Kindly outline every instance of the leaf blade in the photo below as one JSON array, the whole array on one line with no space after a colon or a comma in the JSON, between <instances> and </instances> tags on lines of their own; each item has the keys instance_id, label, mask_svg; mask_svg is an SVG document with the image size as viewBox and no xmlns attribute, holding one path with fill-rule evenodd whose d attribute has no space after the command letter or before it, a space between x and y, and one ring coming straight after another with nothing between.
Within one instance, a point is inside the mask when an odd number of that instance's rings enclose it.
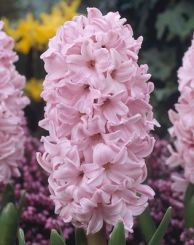
<instances>
[{"instance_id":1,"label":"leaf blade","mask_svg":"<svg viewBox=\"0 0 194 245\"><path fill-rule=\"evenodd\" d=\"M114 228L108 244L109 245L126 245L125 235L124 226L122 222L121 222L117 224Z\"/></svg>"},{"instance_id":2,"label":"leaf blade","mask_svg":"<svg viewBox=\"0 0 194 245\"><path fill-rule=\"evenodd\" d=\"M170 222L171 217L172 209L173 208L169 207L166 212L156 231L149 242L148 245L159 245L164 236Z\"/></svg>"},{"instance_id":3,"label":"leaf blade","mask_svg":"<svg viewBox=\"0 0 194 245\"><path fill-rule=\"evenodd\" d=\"M2 211L0 218L0 229L1 233L0 238L0 245L7 245L14 244L15 239L17 235L18 218L18 214L17 209L13 203L8 203L4 208Z\"/></svg>"},{"instance_id":4,"label":"leaf blade","mask_svg":"<svg viewBox=\"0 0 194 245\"><path fill-rule=\"evenodd\" d=\"M155 232L156 230L156 226L150 214L150 212L148 208L146 208L144 212L139 216L139 223L141 231L147 243L148 242L149 242L151 238Z\"/></svg>"},{"instance_id":5,"label":"leaf blade","mask_svg":"<svg viewBox=\"0 0 194 245\"><path fill-rule=\"evenodd\" d=\"M52 229L50 237L50 244L53 245L66 245L66 244L65 240L61 237L55 229Z\"/></svg>"},{"instance_id":6,"label":"leaf blade","mask_svg":"<svg viewBox=\"0 0 194 245\"><path fill-rule=\"evenodd\" d=\"M25 238L23 230L20 228L19 227L18 236L19 245L25 245Z\"/></svg>"}]
</instances>

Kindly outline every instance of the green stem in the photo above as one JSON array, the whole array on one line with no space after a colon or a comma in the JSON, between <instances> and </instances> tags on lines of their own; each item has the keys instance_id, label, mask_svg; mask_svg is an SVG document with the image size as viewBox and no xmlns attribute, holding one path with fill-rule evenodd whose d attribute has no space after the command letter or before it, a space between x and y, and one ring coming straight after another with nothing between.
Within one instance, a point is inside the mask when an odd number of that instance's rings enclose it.
<instances>
[{"instance_id":1,"label":"green stem","mask_svg":"<svg viewBox=\"0 0 194 245\"><path fill-rule=\"evenodd\" d=\"M87 236L87 239L88 245L107 245L105 232L104 229L101 229L100 231L94 234L91 234Z\"/></svg>"}]
</instances>

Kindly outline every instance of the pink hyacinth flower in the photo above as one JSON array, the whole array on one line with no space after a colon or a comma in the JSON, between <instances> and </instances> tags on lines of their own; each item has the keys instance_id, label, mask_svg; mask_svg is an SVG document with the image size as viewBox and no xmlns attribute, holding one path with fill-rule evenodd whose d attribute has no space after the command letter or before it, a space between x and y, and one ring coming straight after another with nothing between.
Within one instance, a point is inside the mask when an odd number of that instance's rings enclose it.
<instances>
[{"instance_id":1,"label":"pink hyacinth flower","mask_svg":"<svg viewBox=\"0 0 194 245\"><path fill-rule=\"evenodd\" d=\"M142 38L134 39L131 26L125 23L127 19L121 19L119 14L111 12L104 16L97 8L88 8L88 16L75 16L72 21L67 22L59 28L56 35L50 40L48 49L42 56L47 74L44 82L42 96L46 103L44 118L39 125L48 131L49 136L41 138L46 152L37 154L38 163L49 173L49 186L51 197L55 204L55 210L65 222L72 222L75 226L84 228L88 234L97 232L102 228L103 224L114 225L119 221L123 221L126 231L132 232L133 224L133 217L142 213L148 204L148 200L154 197L153 189L143 183L147 176L147 169L145 163L145 159L152 151L155 140L150 134L156 123L153 117L152 107L149 102L150 94L153 90L153 84L149 82L150 76L147 72L147 65L138 65L138 52L141 46Z\"/></svg>"},{"instance_id":2,"label":"pink hyacinth flower","mask_svg":"<svg viewBox=\"0 0 194 245\"><path fill-rule=\"evenodd\" d=\"M174 149L171 147L169 147L171 155L168 160L168 164L173 167L181 166L183 170L183 176L174 176L176 190L178 189L182 191L182 186L187 187L186 183L194 183L194 122L193 118L194 104L194 74L193 70L194 60L193 58L194 54L194 40L192 40L191 46L185 54L183 58L183 64L178 71L178 79L180 95L178 102L175 106L175 111L171 110L169 112L169 118L173 125L169 130L171 136L175 139L174 144ZM182 184L184 181L184 185Z\"/></svg>"},{"instance_id":3,"label":"pink hyacinth flower","mask_svg":"<svg viewBox=\"0 0 194 245\"><path fill-rule=\"evenodd\" d=\"M18 162L23 159L24 143L25 139L23 127L25 123L23 109L28 102L27 98L23 96L22 90L24 86L25 81L24 77L18 74L13 64L17 59L17 57L13 49L14 44L12 38L8 37L2 30L3 26L3 22L0 22L0 182L6 183L10 181L11 176L15 176L19 175L18 166Z\"/></svg>"}]
</instances>

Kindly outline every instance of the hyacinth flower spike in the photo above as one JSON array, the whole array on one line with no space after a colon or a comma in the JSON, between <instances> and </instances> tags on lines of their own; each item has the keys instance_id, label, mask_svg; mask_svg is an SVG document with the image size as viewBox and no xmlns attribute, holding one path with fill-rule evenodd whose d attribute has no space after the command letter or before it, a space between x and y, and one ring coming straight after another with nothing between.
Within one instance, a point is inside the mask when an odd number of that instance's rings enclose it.
<instances>
[{"instance_id":1,"label":"hyacinth flower spike","mask_svg":"<svg viewBox=\"0 0 194 245\"><path fill-rule=\"evenodd\" d=\"M0 183L6 183L10 182L11 177L19 175L18 167L18 163L23 160L24 154L24 150L25 134L24 129L25 121L23 109L28 103L27 97L23 96L22 90L25 84L25 78L18 73L15 68L14 63L18 58L16 54L13 50L14 43L12 38L7 35L4 31L2 31L3 26L3 22L0 21Z\"/></svg>"},{"instance_id":2,"label":"hyacinth flower spike","mask_svg":"<svg viewBox=\"0 0 194 245\"><path fill-rule=\"evenodd\" d=\"M37 159L39 163L48 174L49 189L51 194L51 198L55 204L55 212L66 222L71 222L75 227L84 229L87 236L88 244L106 244L104 226L112 227L121 222L126 234L133 231L134 217L140 215L148 205L148 200L153 198L154 192L149 186L143 183L147 176L147 168L144 160L152 151L155 141L150 132L157 123L153 117L152 107L149 102L150 94L153 90L153 83L149 81L150 76L147 65L138 65L138 52L141 46L142 38L134 39L131 26L125 23L127 19L122 19L118 13L111 12L105 15L95 8L87 8L88 16L77 16L59 28L55 36L50 40L48 50L41 56L45 64L45 69L47 73L43 86L42 97L46 102L44 119L40 122L40 126L48 131L48 136L42 138L45 153L37 153Z\"/></svg>"}]
</instances>

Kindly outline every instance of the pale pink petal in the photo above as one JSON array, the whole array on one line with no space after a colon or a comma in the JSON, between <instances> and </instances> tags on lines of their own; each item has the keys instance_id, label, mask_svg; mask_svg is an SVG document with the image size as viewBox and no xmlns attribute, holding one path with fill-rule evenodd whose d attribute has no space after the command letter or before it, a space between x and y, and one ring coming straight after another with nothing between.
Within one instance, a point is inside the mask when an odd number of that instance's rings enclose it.
<instances>
[{"instance_id":1,"label":"pale pink petal","mask_svg":"<svg viewBox=\"0 0 194 245\"><path fill-rule=\"evenodd\" d=\"M109 147L104 144L99 144L95 147L94 151L93 156L94 163L96 163L100 165L103 165L105 163L111 162L113 158L112 151Z\"/></svg>"}]
</instances>

